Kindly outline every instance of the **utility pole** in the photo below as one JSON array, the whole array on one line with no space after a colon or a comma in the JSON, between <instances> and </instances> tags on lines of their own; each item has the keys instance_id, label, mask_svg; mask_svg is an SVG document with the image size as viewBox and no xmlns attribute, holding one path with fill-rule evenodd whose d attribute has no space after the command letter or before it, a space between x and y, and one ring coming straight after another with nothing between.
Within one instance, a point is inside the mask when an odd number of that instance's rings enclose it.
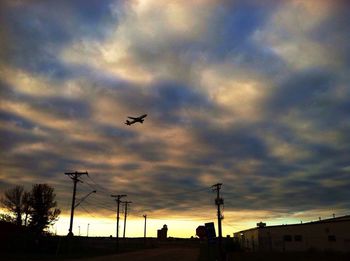
<instances>
[{"instance_id":1,"label":"utility pole","mask_svg":"<svg viewBox=\"0 0 350 261\"><path fill-rule=\"evenodd\" d=\"M146 225L147 215L145 214L144 216L143 214L144 220L145 218L144 223L144 238L146 241Z\"/></svg>"},{"instance_id":2,"label":"utility pole","mask_svg":"<svg viewBox=\"0 0 350 261\"><path fill-rule=\"evenodd\" d=\"M115 200L117 203L117 223L116 232L116 236L117 250L119 247L119 211L121 200L119 200L123 197L125 197L128 195L111 195L111 197L115 198Z\"/></svg>"},{"instance_id":3,"label":"utility pole","mask_svg":"<svg viewBox=\"0 0 350 261\"><path fill-rule=\"evenodd\" d=\"M125 207L124 214L124 227L123 234L123 238L125 238L126 226L126 221L128 208L128 204L133 203L130 201L126 201L121 203L124 203Z\"/></svg>"},{"instance_id":4,"label":"utility pole","mask_svg":"<svg viewBox=\"0 0 350 261\"><path fill-rule=\"evenodd\" d=\"M73 221L75 204L76 188L77 182L80 181L79 178L82 175L88 175L88 171L82 172L74 171L76 172L66 172L65 175L68 175L73 181L73 193L71 209L70 224L68 235L69 236L73 236L72 227L73 229Z\"/></svg>"},{"instance_id":5,"label":"utility pole","mask_svg":"<svg viewBox=\"0 0 350 261\"><path fill-rule=\"evenodd\" d=\"M90 224L88 222L87 227L87 238L89 235L89 228Z\"/></svg>"},{"instance_id":6,"label":"utility pole","mask_svg":"<svg viewBox=\"0 0 350 261\"><path fill-rule=\"evenodd\" d=\"M223 218L222 214L221 216L221 211L220 206L224 204L223 198L220 197L220 191L222 184L223 183L218 183L212 186L213 191L215 191L217 192L217 196L215 200L215 204L217 205L217 209L218 225L218 238L219 256L219 260L223 260L222 245L222 228L221 221Z\"/></svg>"}]
</instances>

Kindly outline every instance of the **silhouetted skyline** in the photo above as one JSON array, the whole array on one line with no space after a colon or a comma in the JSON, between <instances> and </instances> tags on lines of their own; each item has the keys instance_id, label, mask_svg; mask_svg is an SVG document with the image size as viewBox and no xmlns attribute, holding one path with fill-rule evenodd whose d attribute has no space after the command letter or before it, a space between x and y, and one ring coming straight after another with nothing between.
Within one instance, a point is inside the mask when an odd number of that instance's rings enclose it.
<instances>
[{"instance_id":1,"label":"silhouetted skyline","mask_svg":"<svg viewBox=\"0 0 350 261\"><path fill-rule=\"evenodd\" d=\"M90 235L94 235L99 219L112 224L109 230L114 231L116 205L110 194L127 194L132 203L128 219L127 234L143 236L143 215L147 213L147 234L155 236L157 228L167 223L170 237L186 227L182 235L194 235L196 226L216 220L215 194L209 189L213 184L224 183L221 191L224 201L223 236L250 227L261 221L273 224L314 220L320 217L349 214L350 208L349 174L350 137L349 76L350 5L345 1L318 0L262 1L156 1L78 1L5 1L0 2L1 34L0 86L1 90L0 107L1 154L0 193L17 184L24 185L27 190L35 183L47 183L54 187L62 219L58 221L59 231L67 232L72 194L72 181L63 173L78 170L90 172L77 189L77 200L92 191L98 190L78 207L75 213L74 226L91 224ZM126 117L145 114L149 114L144 124L124 125ZM131 227L139 222L139 227L134 232ZM182 225L192 219L189 226Z\"/></svg>"}]
</instances>

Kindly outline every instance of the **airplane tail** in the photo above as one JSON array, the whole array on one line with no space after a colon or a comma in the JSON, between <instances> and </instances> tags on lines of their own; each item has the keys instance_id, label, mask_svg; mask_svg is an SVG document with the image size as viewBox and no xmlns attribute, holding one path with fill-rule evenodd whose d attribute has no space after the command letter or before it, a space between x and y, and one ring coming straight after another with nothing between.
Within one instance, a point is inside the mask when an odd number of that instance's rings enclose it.
<instances>
[{"instance_id":1,"label":"airplane tail","mask_svg":"<svg viewBox=\"0 0 350 261\"><path fill-rule=\"evenodd\" d=\"M130 126L131 124L131 122L127 120L126 120L125 124Z\"/></svg>"}]
</instances>

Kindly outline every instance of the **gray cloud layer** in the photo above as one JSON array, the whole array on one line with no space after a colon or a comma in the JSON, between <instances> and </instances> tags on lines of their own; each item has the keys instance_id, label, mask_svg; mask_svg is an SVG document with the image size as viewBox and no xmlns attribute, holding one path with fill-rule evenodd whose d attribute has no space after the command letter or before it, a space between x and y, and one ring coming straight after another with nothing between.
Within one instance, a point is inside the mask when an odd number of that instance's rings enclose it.
<instances>
[{"instance_id":1,"label":"gray cloud layer","mask_svg":"<svg viewBox=\"0 0 350 261\"><path fill-rule=\"evenodd\" d=\"M1 123L1 191L19 182L27 186L35 182L50 182L57 188L60 202L69 202L70 193L69 180L62 174L69 170L88 170L98 185L87 179L80 193L95 187L103 192L90 201L91 209L103 211L114 206L109 197L110 192L128 193L134 202L134 212L163 210L186 211L203 206L209 209L213 195L208 190L185 194L221 181L228 210L240 209L294 212L316 209L328 209L349 210L349 186L350 123L349 52L347 46L349 35L347 4L340 1L310 1L288 1L263 5L255 1L237 1L232 5L207 1L183 4L170 3L160 10L156 0L142 7L134 3L117 2L84 4L77 2L51 5L43 1L21 2L4 1L2 8L3 21L0 32L2 36L1 89L0 119ZM130 127L123 125L126 116L144 112L149 114L144 124ZM294 11L301 7L300 19L306 21L304 27L295 25Z\"/></svg>"}]
</instances>

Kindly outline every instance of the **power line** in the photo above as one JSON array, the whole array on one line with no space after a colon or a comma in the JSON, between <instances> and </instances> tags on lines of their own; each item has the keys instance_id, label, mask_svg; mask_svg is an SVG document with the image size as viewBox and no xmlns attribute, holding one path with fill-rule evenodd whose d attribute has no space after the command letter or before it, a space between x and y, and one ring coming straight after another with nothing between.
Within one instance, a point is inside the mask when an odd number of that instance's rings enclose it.
<instances>
[{"instance_id":1,"label":"power line","mask_svg":"<svg viewBox=\"0 0 350 261\"><path fill-rule=\"evenodd\" d=\"M181 192L171 193L167 193L157 194L157 196L170 196L175 195L173 196L179 195L183 195L185 193L195 193L207 190L209 193L210 191L210 187L204 187L193 190L185 190ZM107 191L112 193L112 191L103 186L99 184L89 176L87 176L95 185ZM142 193L139 193L127 192L127 194L134 195L142 195Z\"/></svg>"},{"instance_id":2,"label":"power line","mask_svg":"<svg viewBox=\"0 0 350 261\"><path fill-rule=\"evenodd\" d=\"M107 191L105 192L110 194L113 193L112 191L101 185L94 181L96 180L92 179L89 175L88 177L94 184L102 189L104 190L102 191Z\"/></svg>"},{"instance_id":3,"label":"power line","mask_svg":"<svg viewBox=\"0 0 350 261\"><path fill-rule=\"evenodd\" d=\"M101 195L101 190L98 190L98 192L94 198L90 198L89 201L93 200L94 202L95 203L91 202L89 203L98 204L100 207L101 205L104 206L106 208L112 209L113 208L111 204L110 205L109 196L111 195L108 195L108 198L102 194ZM94 186L89 183L85 181L84 181L83 185L84 184L88 185L91 188L96 189L96 186ZM114 209L113 210L114 212Z\"/></svg>"},{"instance_id":4,"label":"power line","mask_svg":"<svg viewBox=\"0 0 350 261\"><path fill-rule=\"evenodd\" d=\"M95 197L97 198L92 198L93 202L98 202L100 204L104 205L108 207L114 207L112 203L107 201L107 198L103 197Z\"/></svg>"},{"instance_id":5,"label":"power line","mask_svg":"<svg viewBox=\"0 0 350 261\"><path fill-rule=\"evenodd\" d=\"M95 216L83 206L80 206L83 210L84 211L92 217L94 218L98 218Z\"/></svg>"},{"instance_id":6,"label":"power line","mask_svg":"<svg viewBox=\"0 0 350 261\"><path fill-rule=\"evenodd\" d=\"M210 192L210 188L208 187L204 187L206 188L202 188L194 190L183 190L182 192L168 193L159 193L155 194L155 196L160 197L166 197L177 196L186 194L197 193L204 191L206 191ZM127 192L129 194L137 196L144 196L145 193L146 195L146 191L143 195L143 193L139 193Z\"/></svg>"},{"instance_id":7,"label":"power line","mask_svg":"<svg viewBox=\"0 0 350 261\"><path fill-rule=\"evenodd\" d=\"M94 186L86 181L85 179L83 183L84 184L85 184L89 186L91 188L95 190L97 190L96 187L97 186Z\"/></svg>"},{"instance_id":8,"label":"power line","mask_svg":"<svg viewBox=\"0 0 350 261\"><path fill-rule=\"evenodd\" d=\"M154 220L162 221L166 222L168 221L172 222L170 221L183 222L197 222L210 221L213 219L211 218L206 218L190 219L169 219L153 218L149 218L147 219Z\"/></svg>"},{"instance_id":9,"label":"power line","mask_svg":"<svg viewBox=\"0 0 350 261\"><path fill-rule=\"evenodd\" d=\"M95 197L91 198L87 199L89 200L83 201L87 204L91 206L94 206L95 209L104 209L110 211L115 212L115 211L114 207L107 203ZM154 209L175 209L180 207L178 206L167 206L169 207L163 206L159 206L155 208L151 207L145 208L143 210L141 209L135 210L137 211L135 212L140 214L145 211L151 211ZM183 205L182 204L181 209L193 209L193 206L186 204L188 205ZM151 206L154 204L151 202L142 202L143 207L144 206L147 205ZM168 201L171 202L168 200L164 200L163 203L165 205L170 205L165 203ZM208 204L204 204L207 205L209 205L209 201Z\"/></svg>"},{"instance_id":10,"label":"power line","mask_svg":"<svg viewBox=\"0 0 350 261\"><path fill-rule=\"evenodd\" d=\"M102 195L97 193L95 197L91 198L91 200L93 200L105 205L109 207L110 207L114 206L112 204L108 198Z\"/></svg>"},{"instance_id":11,"label":"power line","mask_svg":"<svg viewBox=\"0 0 350 261\"><path fill-rule=\"evenodd\" d=\"M204 191L206 191L210 192L210 188L208 187L204 187L206 188L202 188L194 190L186 190L182 192L172 193L167 193L158 195L161 196L172 196L183 195L185 193L187 194L192 193L196 193Z\"/></svg>"},{"instance_id":12,"label":"power line","mask_svg":"<svg viewBox=\"0 0 350 261\"><path fill-rule=\"evenodd\" d=\"M94 203L86 201L85 203L87 203L89 205L93 205L93 206L102 208L106 210L108 210L113 212L116 210L111 208L110 208L97 204L99 203Z\"/></svg>"},{"instance_id":13,"label":"power line","mask_svg":"<svg viewBox=\"0 0 350 261\"><path fill-rule=\"evenodd\" d=\"M235 226L236 228L239 226L233 225L232 225L228 223L225 221L222 222L227 226L228 226L233 229L234 229Z\"/></svg>"},{"instance_id":14,"label":"power line","mask_svg":"<svg viewBox=\"0 0 350 261\"><path fill-rule=\"evenodd\" d=\"M95 196L91 198L91 197L86 200L82 201L84 202L94 204L100 206L102 205L103 206L107 208L112 209L112 205L109 204L107 204L111 202L106 200L108 199L104 197L101 198L102 195L97 192L96 192ZM92 186L88 186L90 187L94 189L96 188ZM85 181L83 184L86 183ZM76 199L79 200L79 198ZM81 198L82 199L85 197Z\"/></svg>"},{"instance_id":15,"label":"power line","mask_svg":"<svg viewBox=\"0 0 350 261\"><path fill-rule=\"evenodd\" d=\"M210 187L201 187L201 188L190 190L185 190L182 192L169 193L155 194L159 197L164 197L163 202L169 201L168 197L173 197L177 196L184 195L184 193L188 194L193 193L198 193L207 191L209 194L210 190ZM114 209L112 210L112 207L105 203L103 197L101 198L94 198L94 203L91 204L93 204L97 207L109 210L109 211L114 211ZM106 195L107 195L108 190L110 192L112 191L101 185L95 181L92 177L88 176L86 177L95 185L93 185L86 181L84 182L90 187L96 189L96 186L97 187L101 188L103 192L102 193ZM152 210L154 206L154 202L150 202L144 201L143 200L142 205L146 205L153 206L151 208ZM137 196L144 196L144 194L142 193L133 193L131 192L127 194L131 194ZM166 207L160 206L160 209L171 209L175 207ZM181 208L194 208L190 206L183 206L182 204ZM184 199L182 200L186 201L189 199ZM159 207L154 208L159 210ZM140 210L136 212L141 212L141 210Z\"/></svg>"},{"instance_id":16,"label":"power line","mask_svg":"<svg viewBox=\"0 0 350 261\"><path fill-rule=\"evenodd\" d=\"M82 207L83 211L85 212L92 217L96 219L98 219L100 218L94 215L88 210L86 208ZM98 224L111 225L113 224L113 221L109 222L94 222L94 224Z\"/></svg>"}]
</instances>

